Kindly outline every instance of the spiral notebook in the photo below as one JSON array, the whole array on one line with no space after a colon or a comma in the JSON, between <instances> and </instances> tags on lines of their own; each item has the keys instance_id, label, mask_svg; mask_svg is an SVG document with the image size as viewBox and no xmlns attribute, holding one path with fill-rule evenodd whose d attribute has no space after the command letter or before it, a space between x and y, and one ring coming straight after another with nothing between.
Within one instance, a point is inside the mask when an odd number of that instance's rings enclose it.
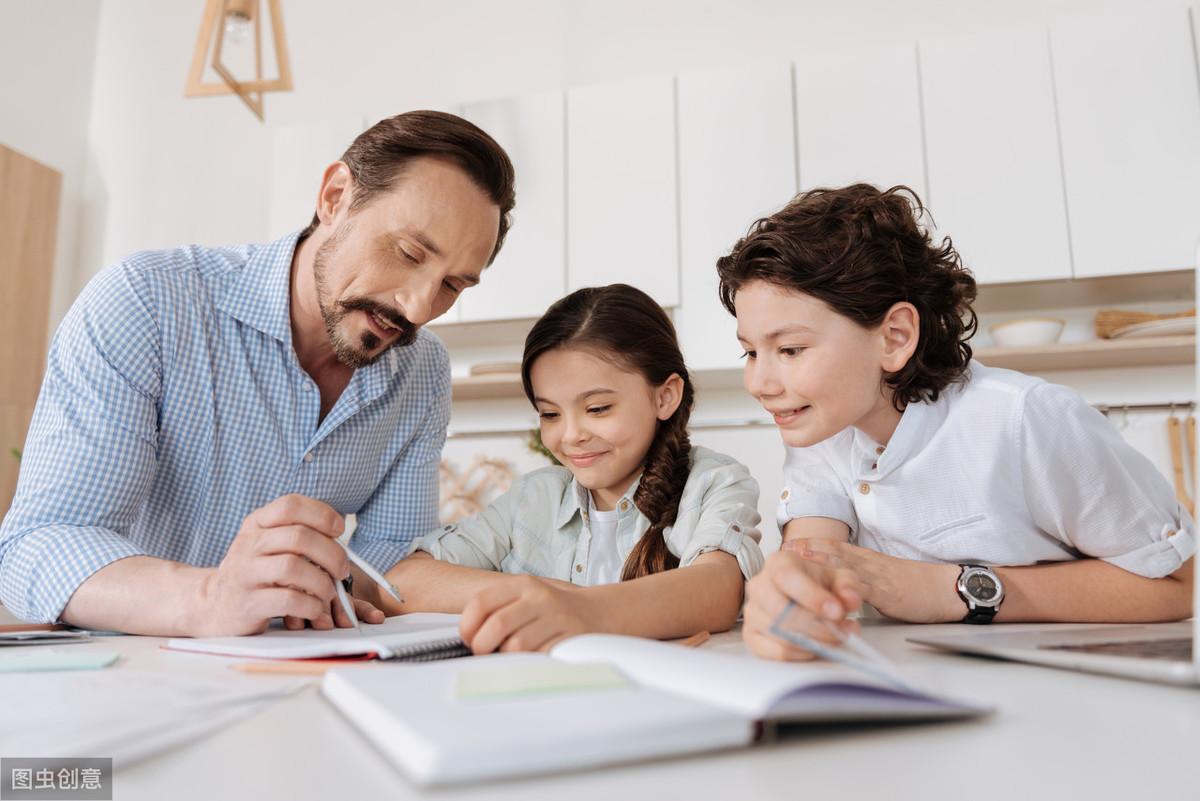
<instances>
[{"instance_id":1,"label":"spiral notebook","mask_svg":"<svg viewBox=\"0 0 1200 801\"><path fill-rule=\"evenodd\" d=\"M322 631L310 629L290 631L277 624L261 634L237 637L199 638L175 638L168 641L166 649L247 658L278 659L312 659L357 656L409 662L424 662L470 655L470 651L461 640L458 629L459 615L432 613L413 613L389 618L380 624L361 623L361 631L345 628Z\"/></svg>"}]
</instances>

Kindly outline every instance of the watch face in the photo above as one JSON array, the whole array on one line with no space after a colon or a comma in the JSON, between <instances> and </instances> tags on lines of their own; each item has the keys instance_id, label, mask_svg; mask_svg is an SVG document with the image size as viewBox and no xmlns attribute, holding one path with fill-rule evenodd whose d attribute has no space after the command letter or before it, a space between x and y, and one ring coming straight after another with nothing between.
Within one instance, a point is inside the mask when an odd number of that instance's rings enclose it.
<instances>
[{"instance_id":1,"label":"watch face","mask_svg":"<svg viewBox=\"0 0 1200 801\"><path fill-rule=\"evenodd\" d=\"M990 577L982 573L976 573L968 577L966 584L966 589L970 595L981 600L990 600L996 596L996 588L995 584Z\"/></svg>"}]
</instances>

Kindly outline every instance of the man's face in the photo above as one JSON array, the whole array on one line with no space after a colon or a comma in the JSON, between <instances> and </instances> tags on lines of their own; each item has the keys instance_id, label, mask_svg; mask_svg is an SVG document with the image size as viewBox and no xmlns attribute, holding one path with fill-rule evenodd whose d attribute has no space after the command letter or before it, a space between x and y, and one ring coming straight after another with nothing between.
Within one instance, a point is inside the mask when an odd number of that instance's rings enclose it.
<instances>
[{"instance_id":1,"label":"man's face","mask_svg":"<svg viewBox=\"0 0 1200 801\"><path fill-rule=\"evenodd\" d=\"M455 164L424 156L409 163L389 191L382 192L356 211L339 210L333 234L316 250L313 266L318 305L338 360L353 369L371 364L392 346L412 344L420 327L447 312L463 290L476 284L495 247L500 215L498 206Z\"/></svg>"}]
</instances>

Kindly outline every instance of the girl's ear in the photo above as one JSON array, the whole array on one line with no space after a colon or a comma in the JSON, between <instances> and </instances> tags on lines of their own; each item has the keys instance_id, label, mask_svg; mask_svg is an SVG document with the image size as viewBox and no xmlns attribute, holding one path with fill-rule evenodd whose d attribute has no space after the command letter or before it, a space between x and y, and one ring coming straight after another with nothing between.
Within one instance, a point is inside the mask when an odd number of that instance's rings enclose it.
<instances>
[{"instance_id":1,"label":"girl's ear","mask_svg":"<svg viewBox=\"0 0 1200 801\"><path fill-rule=\"evenodd\" d=\"M902 369L911 358L919 342L920 326L919 312L910 302L900 302L893 305L886 314L879 328L882 339L882 353L881 368L888 373L895 373Z\"/></svg>"},{"instance_id":2,"label":"girl's ear","mask_svg":"<svg viewBox=\"0 0 1200 801\"><path fill-rule=\"evenodd\" d=\"M655 389L654 396L657 418L665 421L673 415L681 403L682 399L684 384L683 380L678 374L672 373L665 382Z\"/></svg>"}]
</instances>

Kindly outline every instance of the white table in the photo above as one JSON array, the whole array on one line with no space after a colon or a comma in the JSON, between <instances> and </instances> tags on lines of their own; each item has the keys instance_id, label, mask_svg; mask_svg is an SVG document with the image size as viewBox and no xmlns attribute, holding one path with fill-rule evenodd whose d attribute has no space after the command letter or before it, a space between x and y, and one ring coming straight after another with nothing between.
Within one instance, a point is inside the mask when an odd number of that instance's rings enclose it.
<instances>
[{"instance_id":1,"label":"white table","mask_svg":"<svg viewBox=\"0 0 1200 801\"><path fill-rule=\"evenodd\" d=\"M910 634L959 630L959 626L907 626L869 620L864 633L869 641L917 677L946 693L996 705L996 715L977 721L896 727L815 729L788 735L780 742L740 751L457 788L422 790L408 783L320 695L316 684L204 739L117 771L114 783L116 801L239 798L340 801L409 798L572 801L642 799L877 799L884 801L947 799L1154 799L1200 799L1200 691L936 653L904 641ZM223 675L232 660L160 650L161 637L111 637L71 648L116 650L123 656L109 671L128 667L192 675ZM737 634L716 635L705 647L736 652L744 650ZM282 677L263 675L262 682L279 682Z\"/></svg>"}]
</instances>

